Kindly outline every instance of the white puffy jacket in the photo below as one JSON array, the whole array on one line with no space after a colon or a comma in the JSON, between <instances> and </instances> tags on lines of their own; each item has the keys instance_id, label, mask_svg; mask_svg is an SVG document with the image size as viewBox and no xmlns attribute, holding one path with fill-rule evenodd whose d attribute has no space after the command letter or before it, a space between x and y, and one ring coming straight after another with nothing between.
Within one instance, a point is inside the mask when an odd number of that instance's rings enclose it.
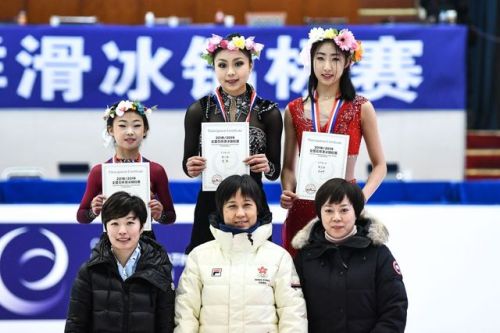
<instances>
[{"instance_id":1,"label":"white puffy jacket","mask_svg":"<svg viewBox=\"0 0 500 333\"><path fill-rule=\"evenodd\" d=\"M300 332L307 332L306 308L299 280L291 256L281 247L267 240L271 236L272 226L269 222L259 227L251 234L243 233L234 235L210 226L214 240L196 247L189 255L177 290L175 312L176 333L193 332L235 333Z\"/></svg>"}]
</instances>

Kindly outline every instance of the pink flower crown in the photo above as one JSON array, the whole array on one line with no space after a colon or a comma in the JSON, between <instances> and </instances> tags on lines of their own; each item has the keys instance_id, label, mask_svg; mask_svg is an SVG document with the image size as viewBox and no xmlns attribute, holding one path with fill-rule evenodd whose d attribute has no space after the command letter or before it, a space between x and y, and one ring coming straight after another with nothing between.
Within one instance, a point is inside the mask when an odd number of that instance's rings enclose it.
<instances>
[{"instance_id":1,"label":"pink flower crown","mask_svg":"<svg viewBox=\"0 0 500 333\"><path fill-rule=\"evenodd\" d=\"M230 39L232 40L227 40L222 37L218 35L212 34L212 37L208 39L207 43L207 47L201 56L201 57L207 61L209 65L214 65L214 53L218 48L230 50L237 50L237 49L250 51L252 58L259 58L261 52L264 46L264 45L260 43L256 43L253 36L246 38L242 36L235 36Z\"/></svg>"},{"instance_id":2,"label":"pink flower crown","mask_svg":"<svg viewBox=\"0 0 500 333\"><path fill-rule=\"evenodd\" d=\"M312 45L317 42L329 39L334 41L335 44L343 51L348 51L350 54L350 59L354 64L362 60L363 50L361 42L356 40L352 32L347 29L338 30L332 28L324 29L320 27L315 27L310 30L309 35L309 39L300 54L300 57L304 66L305 67L310 68L310 53Z\"/></svg>"},{"instance_id":3,"label":"pink flower crown","mask_svg":"<svg viewBox=\"0 0 500 333\"><path fill-rule=\"evenodd\" d=\"M141 103L137 101L122 100L117 104L107 108L105 111L103 118L107 121L109 118L113 118L116 116L120 117L124 115L125 112L130 111L134 111L142 115L147 115L151 114L153 110L156 110L156 106L149 108L146 107Z\"/></svg>"}]
</instances>

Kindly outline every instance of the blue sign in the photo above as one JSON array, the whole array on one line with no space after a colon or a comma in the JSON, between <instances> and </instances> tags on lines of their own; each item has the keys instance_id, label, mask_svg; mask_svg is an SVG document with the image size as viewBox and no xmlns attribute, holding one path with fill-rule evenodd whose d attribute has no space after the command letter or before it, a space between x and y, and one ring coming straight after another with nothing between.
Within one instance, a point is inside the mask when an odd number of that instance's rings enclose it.
<instances>
[{"instance_id":1,"label":"blue sign","mask_svg":"<svg viewBox=\"0 0 500 333\"><path fill-rule=\"evenodd\" d=\"M212 91L217 84L213 71L200 56L206 44L206 39L213 33L223 36L235 31L247 36L255 36L255 41L266 44L260 58L255 63L254 72L250 80L261 96L276 101L283 107L291 100L303 95L307 87L308 76L299 62L299 53L309 31L308 27L261 28L237 27L233 30L217 27L136 27L98 26L65 26L53 28L48 26L0 26L0 108L20 107L61 108L102 108L120 99L140 100L149 105L158 105L162 110L185 109L195 100ZM402 110L413 109L465 109L465 52L466 30L463 26L379 25L349 27L364 46L364 60L352 67L352 79L358 93L370 99L377 108Z\"/></svg>"}]
</instances>

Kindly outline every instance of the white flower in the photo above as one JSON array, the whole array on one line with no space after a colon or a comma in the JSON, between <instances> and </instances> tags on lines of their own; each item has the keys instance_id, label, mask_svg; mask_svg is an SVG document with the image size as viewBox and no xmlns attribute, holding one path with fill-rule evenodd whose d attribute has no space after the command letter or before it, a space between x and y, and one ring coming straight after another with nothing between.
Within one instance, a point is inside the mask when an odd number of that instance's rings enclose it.
<instances>
[{"instance_id":1,"label":"white flower","mask_svg":"<svg viewBox=\"0 0 500 333\"><path fill-rule=\"evenodd\" d=\"M323 28L319 27L320 28L317 27L313 28L312 28L309 33L309 41L312 43L322 40L323 40L325 32Z\"/></svg>"},{"instance_id":2,"label":"white flower","mask_svg":"<svg viewBox=\"0 0 500 333\"><path fill-rule=\"evenodd\" d=\"M121 117L128 110L133 108L133 104L131 101L127 100L125 101L123 100L119 102L119 103L117 106L115 111L117 116Z\"/></svg>"},{"instance_id":3,"label":"white flower","mask_svg":"<svg viewBox=\"0 0 500 333\"><path fill-rule=\"evenodd\" d=\"M145 110L145 114L148 115L150 115L152 112L151 108L146 108Z\"/></svg>"}]
</instances>

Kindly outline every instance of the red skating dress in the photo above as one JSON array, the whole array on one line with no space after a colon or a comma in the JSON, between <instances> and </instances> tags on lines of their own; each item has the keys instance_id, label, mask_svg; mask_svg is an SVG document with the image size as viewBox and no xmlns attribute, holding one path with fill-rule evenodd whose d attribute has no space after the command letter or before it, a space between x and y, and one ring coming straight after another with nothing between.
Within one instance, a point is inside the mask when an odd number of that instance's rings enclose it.
<instances>
[{"instance_id":1,"label":"red skating dress","mask_svg":"<svg viewBox=\"0 0 500 333\"><path fill-rule=\"evenodd\" d=\"M345 101L341 107L334 128L334 134L350 135L349 141L347 167L345 180L355 182L354 173L354 167L359 151L362 136L361 119L361 106L368 100L361 96L356 96L353 101ZM291 247L291 242L296 233L300 230L310 221L316 216L314 201L308 200L297 199L289 210L283 226L282 232L283 246L294 257L297 251ZM304 112L304 104L302 98L298 98L288 104L288 108L290 112L295 130L299 151L301 146L302 134L305 131L312 131L312 123L310 117L305 117ZM327 123L321 126L321 132L327 132Z\"/></svg>"}]
</instances>

